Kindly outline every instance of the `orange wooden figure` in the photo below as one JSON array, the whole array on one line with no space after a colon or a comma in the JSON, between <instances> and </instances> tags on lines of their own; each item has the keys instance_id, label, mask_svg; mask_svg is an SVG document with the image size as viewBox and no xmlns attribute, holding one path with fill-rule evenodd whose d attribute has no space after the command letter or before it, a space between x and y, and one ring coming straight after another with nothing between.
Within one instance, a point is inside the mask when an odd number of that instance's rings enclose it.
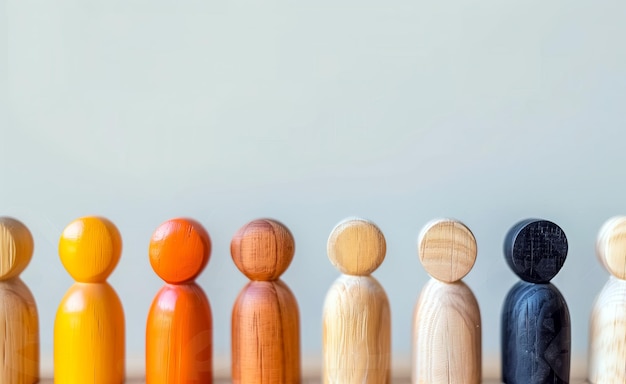
<instances>
[{"instance_id":1,"label":"orange wooden figure","mask_svg":"<svg viewBox=\"0 0 626 384\"><path fill-rule=\"evenodd\" d=\"M166 283L156 296L149 311L146 332L146 384L152 384L208 384L212 383L212 316L209 302L203 290L194 281L208 263L211 249L211 242L207 231L197 221L181 218L167 221L158 227L151 238L149 249L150 262L154 270Z\"/></svg>"},{"instance_id":2,"label":"orange wooden figure","mask_svg":"<svg viewBox=\"0 0 626 384\"><path fill-rule=\"evenodd\" d=\"M277 221L268 219L260 219L248 223L237 232L231 241L231 252L233 260L239 270L252 280L243 288L235 302L232 314L232 379L234 384L300 384L300 363L299 316L296 298L287 286L279 278L289 265L294 255L295 245L293 237L287 227Z\"/></svg>"},{"instance_id":3,"label":"orange wooden figure","mask_svg":"<svg viewBox=\"0 0 626 384\"><path fill-rule=\"evenodd\" d=\"M34 243L30 232L27 227L16 219L5 217L0 217L0 329L4 330L0 334L0 383L23 384L31 384L39 381L39 331L37 310L34 298L29 289L19 277L30 261L33 253Z\"/></svg>"},{"instance_id":4,"label":"orange wooden figure","mask_svg":"<svg viewBox=\"0 0 626 384\"><path fill-rule=\"evenodd\" d=\"M59 243L59 254L63 265L76 282L67 292L58 308L54 325L54 382L60 384L120 384L124 382L125 374L125 328L123 308L120 300L115 291L106 281L120 260L122 245L120 233L113 223L102 217L83 217L72 222L64 230Z\"/></svg>"}]
</instances>

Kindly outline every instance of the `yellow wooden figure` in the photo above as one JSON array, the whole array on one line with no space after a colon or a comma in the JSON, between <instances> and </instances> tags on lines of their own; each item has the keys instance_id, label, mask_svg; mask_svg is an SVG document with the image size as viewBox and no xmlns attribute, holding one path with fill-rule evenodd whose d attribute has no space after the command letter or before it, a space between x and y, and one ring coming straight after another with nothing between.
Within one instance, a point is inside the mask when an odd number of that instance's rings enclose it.
<instances>
[{"instance_id":1,"label":"yellow wooden figure","mask_svg":"<svg viewBox=\"0 0 626 384\"><path fill-rule=\"evenodd\" d=\"M61 384L122 384L125 377L125 328L122 304L115 291L106 281L116 266L120 258L122 245L120 233L113 223L101 217L83 217L72 222L64 230L59 243L59 255L65 268L77 282L67 291L58 309L54 326L54 382Z\"/></svg>"},{"instance_id":2,"label":"yellow wooden figure","mask_svg":"<svg viewBox=\"0 0 626 384\"><path fill-rule=\"evenodd\" d=\"M29 289L22 281L19 276L31 260L33 249L33 239L28 229L20 222L12 218L0 217L0 329L5 331L0 333L0 383L23 384L37 383L39 379L39 339L38 318L35 300Z\"/></svg>"}]
</instances>

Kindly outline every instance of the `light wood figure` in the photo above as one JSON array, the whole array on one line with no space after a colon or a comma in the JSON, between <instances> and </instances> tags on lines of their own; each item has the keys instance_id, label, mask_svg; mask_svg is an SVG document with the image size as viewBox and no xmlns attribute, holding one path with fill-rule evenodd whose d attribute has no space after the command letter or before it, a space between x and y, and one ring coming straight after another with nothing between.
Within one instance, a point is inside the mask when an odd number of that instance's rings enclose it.
<instances>
[{"instance_id":1,"label":"light wood figure","mask_svg":"<svg viewBox=\"0 0 626 384\"><path fill-rule=\"evenodd\" d=\"M29 263L33 254L34 242L30 232L24 224L12 218L0 217L0 329L4 330L0 334L0 383L23 384L37 383L39 379L39 335L38 318L35 300L29 289L22 281L19 276Z\"/></svg>"},{"instance_id":2,"label":"light wood figure","mask_svg":"<svg viewBox=\"0 0 626 384\"><path fill-rule=\"evenodd\" d=\"M294 239L287 227L277 221L268 219L259 219L251 222L242 227L234 236L231 243L232 258L237 268L251 280L238 295L232 311L232 379L234 384L296 384L301 382L299 314L296 298L287 286L279 278L291 263L295 250Z\"/></svg>"},{"instance_id":3,"label":"light wood figure","mask_svg":"<svg viewBox=\"0 0 626 384\"><path fill-rule=\"evenodd\" d=\"M125 326L123 308L120 300L114 289L105 281L116 267L121 255L122 243L120 233L113 223L102 217L83 217L72 222L63 231L59 244L59 254L63 265L76 282L66 293L58 308L54 325L54 381L58 384L122 384L125 377Z\"/></svg>"},{"instance_id":4,"label":"light wood figure","mask_svg":"<svg viewBox=\"0 0 626 384\"><path fill-rule=\"evenodd\" d=\"M421 263L432 278L423 288L415 308L413 326L412 382L422 384L452 383L479 384L481 380L481 320L479 307L476 299L469 287L461 279L473 268L477 255L476 241L471 231L461 222L450 219L440 219L428 223L420 234L418 242L418 252Z\"/></svg>"},{"instance_id":5,"label":"light wood figure","mask_svg":"<svg viewBox=\"0 0 626 384\"><path fill-rule=\"evenodd\" d=\"M363 383L380 384L390 383L391 375L391 331L390 308L387 296L383 288L375 278L369 275L383 263L386 251L386 240L379 228L372 222L358 218L342 220L331 232L327 245L328 256L332 264L343 273L330 288L326 297L323 310L323 382L338 384L359 384Z\"/></svg>"},{"instance_id":6,"label":"light wood figure","mask_svg":"<svg viewBox=\"0 0 626 384\"><path fill-rule=\"evenodd\" d=\"M607 383L621 384L626 383L626 217L622 216L610 219L602 227L599 232L596 245L597 256L601 263L611 275L608 281L596 299L591 314L589 342L589 354L588 377L590 384Z\"/></svg>"},{"instance_id":7,"label":"light wood figure","mask_svg":"<svg viewBox=\"0 0 626 384\"><path fill-rule=\"evenodd\" d=\"M148 315L146 333L146 384L171 384L212 383L212 316L209 302L204 292L194 281L208 263L211 249L211 242L208 234L201 224L191 219L178 218L167 221L159 226L152 236L149 248L150 263L156 274L166 282L154 299Z\"/></svg>"}]
</instances>

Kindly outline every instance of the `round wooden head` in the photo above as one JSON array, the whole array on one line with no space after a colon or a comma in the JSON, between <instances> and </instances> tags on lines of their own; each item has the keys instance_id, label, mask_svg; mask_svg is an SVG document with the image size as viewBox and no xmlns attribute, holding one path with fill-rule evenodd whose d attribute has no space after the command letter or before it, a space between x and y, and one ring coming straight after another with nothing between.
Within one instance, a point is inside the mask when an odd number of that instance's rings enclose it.
<instances>
[{"instance_id":1,"label":"round wooden head","mask_svg":"<svg viewBox=\"0 0 626 384\"><path fill-rule=\"evenodd\" d=\"M477 253L477 244L474 235L463 223L452 219L438 219L427 224L422 230L418 239L418 253L422 264L429 275L443 282L450 283L458 281L468 274L476 261Z\"/></svg>"},{"instance_id":2,"label":"round wooden head","mask_svg":"<svg viewBox=\"0 0 626 384\"><path fill-rule=\"evenodd\" d=\"M596 249L597 257L611 275L622 280L626 280L626 215L609 219L601 228L598 234L596 245Z\"/></svg>"},{"instance_id":3,"label":"round wooden head","mask_svg":"<svg viewBox=\"0 0 626 384\"><path fill-rule=\"evenodd\" d=\"M116 266L121 256L122 242L119 231L113 223L105 218L92 216L80 218L72 222L64 229L59 242L59 253L62 263L67 271L77 282L86 283L98 283L105 282Z\"/></svg>"},{"instance_id":4,"label":"round wooden head","mask_svg":"<svg viewBox=\"0 0 626 384\"><path fill-rule=\"evenodd\" d=\"M211 248L211 243L209 235L202 225L194 220L183 218L177 218L166 221L157 228L151 238L149 248L149 257L152 268L158 276L168 283L173 284L178 284L193 280L200 274L207 264L210 256Z\"/></svg>"},{"instance_id":5,"label":"round wooden head","mask_svg":"<svg viewBox=\"0 0 626 384\"><path fill-rule=\"evenodd\" d=\"M237 268L251 280L262 281L268 281L277 280L287 268L293 259L295 248L294 238L288 228L278 221L269 219L257 219L240 228L234 236L231 242L231 252L232 258Z\"/></svg>"},{"instance_id":6,"label":"round wooden head","mask_svg":"<svg viewBox=\"0 0 626 384\"><path fill-rule=\"evenodd\" d=\"M504 255L509 266L522 280L533 283L548 283L559 272L565 261L568 250L568 243L564 231L557 225L547 220L527 219L516 224L507 233L504 244Z\"/></svg>"},{"instance_id":7,"label":"round wooden head","mask_svg":"<svg viewBox=\"0 0 626 384\"><path fill-rule=\"evenodd\" d=\"M32 257L34 246L32 235L26 226L18 220L7 217L0 217L0 281L7 280L19 275L28 265Z\"/></svg>"},{"instance_id":8,"label":"round wooden head","mask_svg":"<svg viewBox=\"0 0 626 384\"><path fill-rule=\"evenodd\" d=\"M386 241L380 229L373 223L367 220L356 218L344 220L335 226L331 233L327 243L327 250L328 256L332 264L344 274L361 276L368 275L375 271L384 260L386 252Z\"/></svg>"}]
</instances>

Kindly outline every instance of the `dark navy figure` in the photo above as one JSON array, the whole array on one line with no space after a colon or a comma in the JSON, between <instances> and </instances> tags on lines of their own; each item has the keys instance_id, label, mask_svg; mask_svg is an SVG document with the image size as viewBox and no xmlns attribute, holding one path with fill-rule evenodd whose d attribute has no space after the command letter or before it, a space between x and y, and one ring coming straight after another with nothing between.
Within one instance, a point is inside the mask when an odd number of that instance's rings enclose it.
<instances>
[{"instance_id":1,"label":"dark navy figure","mask_svg":"<svg viewBox=\"0 0 626 384\"><path fill-rule=\"evenodd\" d=\"M502 316L502 368L503 382L509 384L554 384L569 383L570 363L571 331L569 310L561 292L549 282L560 270L566 258L568 247L566 236L559 226L549 221L534 219L528 219L518 223L508 231L504 245L504 256L509 266L522 280L509 291L504 304Z\"/></svg>"}]
</instances>

